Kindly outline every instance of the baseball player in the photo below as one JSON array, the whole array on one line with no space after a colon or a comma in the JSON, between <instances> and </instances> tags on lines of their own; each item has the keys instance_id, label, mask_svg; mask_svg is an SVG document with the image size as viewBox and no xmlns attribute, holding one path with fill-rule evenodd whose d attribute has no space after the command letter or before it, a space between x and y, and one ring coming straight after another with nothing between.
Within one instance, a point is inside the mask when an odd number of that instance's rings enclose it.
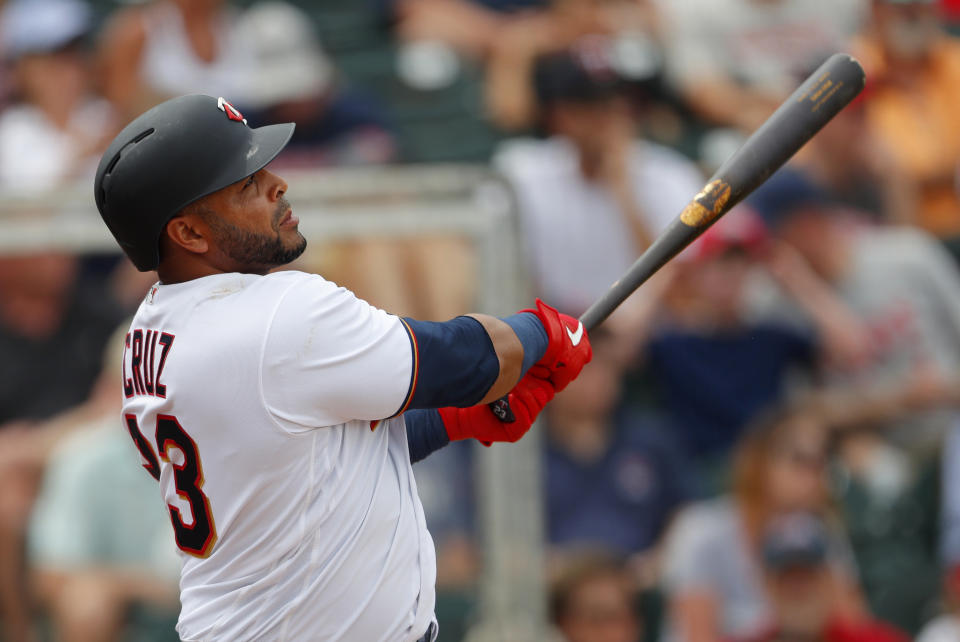
<instances>
[{"instance_id":1,"label":"baseball player","mask_svg":"<svg viewBox=\"0 0 960 642\"><path fill-rule=\"evenodd\" d=\"M126 335L123 363L123 420L149 474L158 480L182 557L180 635L183 640L289 640L412 641L437 639L434 611L435 556L410 465L453 440L474 438L486 443L519 440L551 397L577 375L592 353L581 324L538 301L537 308L502 319L477 314L440 323L401 319L373 307L319 276L293 271L269 272L301 255L307 245L286 197L287 184L265 167L288 143L294 124L250 128L240 112L224 99L193 95L169 100L138 117L118 135L102 157L95 179L95 201L106 224L138 270L156 270L160 281L149 290ZM498 421L486 404L508 393L514 421Z\"/></svg>"}]
</instances>

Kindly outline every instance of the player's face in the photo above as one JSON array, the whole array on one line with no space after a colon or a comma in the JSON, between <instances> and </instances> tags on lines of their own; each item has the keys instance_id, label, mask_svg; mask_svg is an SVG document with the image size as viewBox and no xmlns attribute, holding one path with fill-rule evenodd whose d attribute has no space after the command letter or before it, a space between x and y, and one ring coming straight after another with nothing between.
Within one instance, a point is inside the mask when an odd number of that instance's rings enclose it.
<instances>
[{"instance_id":1,"label":"player's face","mask_svg":"<svg viewBox=\"0 0 960 642\"><path fill-rule=\"evenodd\" d=\"M267 269L289 263L301 255L306 247L306 240L298 229L299 219L295 217L285 195L288 186L283 179L263 168L254 174L210 196L206 205L213 214L204 218L213 235L213 242L220 251L238 265L249 270Z\"/></svg>"}]
</instances>

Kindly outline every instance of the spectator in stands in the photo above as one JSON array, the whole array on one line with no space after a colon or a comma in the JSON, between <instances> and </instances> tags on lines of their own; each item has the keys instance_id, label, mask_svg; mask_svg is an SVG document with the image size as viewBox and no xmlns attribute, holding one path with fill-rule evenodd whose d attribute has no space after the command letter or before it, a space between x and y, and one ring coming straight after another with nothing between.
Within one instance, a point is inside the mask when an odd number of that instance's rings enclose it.
<instances>
[{"instance_id":1,"label":"spectator in stands","mask_svg":"<svg viewBox=\"0 0 960 642\"><path fill-rule=\"evenodd\" d=\"M645 286L636 296L633 337L638 343L642 369L650 374L659 403L706 491L714 492L723 487L730 451L746 426L765 408L779 403L791 393L808 386L815 373L818 354L843 361L856 359L861 346L859 327L854 317L830 294L829 288L809 272L797 268L787 248L770 240L765 226L753 212L742 206L709 229L694 246L672 264L667 280ZM788 288L794 302L816 318L816 330L802 328L776 314L753 313L749 304L754 280L772 274Z\"/></svg>"},{"instance_id":2,"label":"spectator in stands","mask_svg":"<svg viewBox=\"0 0 960 642\"><path fill-rule=\"evenodd\" d=\"M106 341L119 319L119 314L102 295L77 278L77 260L72 256L51 252L39 254L0 258L0 371L0 612L4 617L8 637L16 641L28 639L22 561L24 530L48 444L33 424L77 405L87 397L100 366L100 356Z\"/></svg>"},{"instance_id":3,"label":"spectator in stands","mask_svg":"<svg viewBox=\"0 0 960 642\"><path fill-rule=\"evenodd\" d=\"M866 105L868 128L884 145L896 167L910 188L910 220L925 230L950 243L955 255L960 255L960 198L956 191L956 170L960 157L960 124L956 117L956 106L960 101L960 41L941 30L936 0L873 0L872 22L857 50L873 83L872 90Z\"/></svg>"},{"instance_id":4,"label":"spectator in stands","mask_svg":"<svg viewBox=\"0 0 960 642\"><path fill-rule=\"evenodd\" d=\"M868 213L874 220L897 223L908 223L912 221L915 206L909 180L899 169L886 145L870 127L867 118L867 105L873 88L868 80L868 85L857 99L838 114L808 143L796 159L797 165L841 204Z\"/></svg>"},{"instance_id":5,"label":"spectator in stands","mask_svg":"<svg viewBox=\"0 0 960 642\"><path fill-rule=\"evenodd\" d=\"M637 591L624 563L617 558L598 553L585 553L568 560L552 584L550 598L551 618L566 642L640 642L643 627L637 606Z\"/></svg>"},{"instance_id":6,"label":"spectator in stands","mask_svg":"<svg viewBox=\"0 0 960 642\"><path fill-rule=\"evenodd\" d=\"M675 511L691 494L687 467L663 426L634 408L620 404L624 363L621 344L602 329L590 333L595 357L580 379L550 404L546 415L548 443L545 454L546 515L549 542L560 550L571 547L598 547L639 561L654 548Z\"/></svg>"},{"instance_id":7,"label":"spectator in stands","mask_svg":"<svg viewBox=\"0 0 960 642\"><path fill-rule=\"evenodd\" d=\"M128 6L117 11L110 19L102 35L100 54L104 92L125 122L165 99L182 94L201 93L224 96L241 108L245 106L247 82L253 62L248 46L236 36L237 13L223 0L155 0L142 5Z\"/></svg>"},{"instance_id":8,"label":"spectator in stands","mask_svg":"<svg viewBox=\"0 0 960 642\"><path fill-rule=\"evenodd\" d=\"M633 79L650 83L660 75L663 57L658 43L659 17L651 0L561 0L551 3L549 10L517 18L500 26L487 62L486 87L487 108L495 123L505 130L522 130L536 125L539 106L530 80L534 75L537 60L576 47L581 40L606 40L617 50L612 56Z\"/></svg>"},{"instance_id":9,"label":"spectator in stands","mask_svg":"<svg viewBox=\"0 0 960 642\"><path fill-rule=\"evenodd\" d=\"M427 41L444 43L460 53L473 58L482 59L488 55L507 24L521 15L521 20L530 18L538 10L549 6L549 0L380 0L386 7L390 18L396 21L395 31L404 41Z\"/></svg>"},{"instance_id":10,"label":"spectator in stands","mask_svg":"<svg viewBox=\"0 0 960 642\"><path fill-rule=\"evenodd\" d=\"M78 279L76 257L52 251L0 258L0 361L0 427L10 422L46 419L79 403L87 397L100 366L100 353L119 317L117 310L97 291Z\"/></svg>"},{"instance_id":11,"label":"spectator in stands","mask_svg":"<svg viewBox=\"0 0 960 642\"><path fill-rule=\"evenodd\" d=\"M338 84L337 71L319 43L309 17L297 8L284 2L271 1L252 5L241 17L237 26L238 38L253 52L253 67L248 70L249 86L245 97L252 110L244 113L251 122L266 124L277 122L296 122L296 130L287 148L277 161L285 167L312 167L380 164L394 160L396 152L394 140L377 105L359 94L345 89Z\"/></svg>"},{"instance_id":12,"label":"spectator in stands","mask_svg":"<svg viewBox=\"0 0 960 642\"><path fill-rule=\"evenodd\" d=\"M812 69L834 52L842 49L849 38L857 32L863 19L864 0L686 0L682 2L657 0L656 4L662 14L663 38L667 56L667 72L671 83L695 114L708 124L751 132L760 125Z\"/></svg>"},{"instance_id":13,"label":"spectator in stands","mask_svg":"<svg viewBox=\"0 0 960 642\"><path fill-rule=\"evenodd\" d=\"M840 498L856 553L863 564L862 583L876 614L906 629L916 630L936 592L937 490L942 439L957 422L956 402L960 387L960 273L941 246L918 229L870 227L857 214L842 210L802 175L790 170L782 170L748 200L775 228L779 237L796 249L804 262L826 282L861 321L868 344L863 360L823 363L824 381L838 394L868 390L883 391L884 404L895 411L887 416L880 413L841 435L838 468L847 481ZM956 523L945 519L943 537L954 559L958 557ZM956 493L945 487L949 502L944 508L948 516L957 514ZM946 458L944 479L953 478L951 459ZM805 316L784 305L786 313L800 321Z\"/></svg>"},{"instance_id":14,"label":"spectator in stands","mask_svg":"<svg viewBox=\"0 0 960 642\"><path fill-rule=\"evenodd\" d=\"M568 312L582 311L627 269L657 233L669 223L702 185L702 178L695 166L677 152L634 137L636 122L625 97L627 87L608 57L609 48L586 42L579 47L537 60L535 84L541 108L541 120L548 140L516 140L505 143L493 160L516 190L534 282L542 296Z\"/></svg>"},{"instance_id":15,"label":"spectator in stands","mask_svg":"<svg viewBox=\"0 0 960 642\"><path fill-rule=\"evenodd\" d=\"M15 102L0 113L0 189L46 190L64 180L93 173L100 151L107 143L115 125L113 115L106 102L92 97L87 57L83 42L91 26L91 11L87 4L79 0L10 0L0 15L0 38L5 56L12 66Z\"/></svg>"},{"instance_id":16,"label":"spectator in stands","mask_svg":"<svg viewBox=\"0 0 960 642\"><path fill-rule=\"evenodd\" d=\"M885 624L867 619L851 619L838 612L836 597L837 587L828 562L829 535L823 522L811 514L795 513L776 518L767 526L760 542L761 559L766 593L770 602L771 619L757 633L732 638L740 642L774 642L782 640L815 640L823 642L907 642L908 637Z\"/></svg>"},{"instance_id":17,"label":"spectator in stands","mask_svg":"<svg viewBox=\"0 0 960 642\"><path fill-rule=\"evenodd\" d=\"M960 385L960 273L949 257L933 239L920 231L904 228L886 228L867 225L858 213L841 208L802 174L787 167L776 174L747 199L775 231L777 237L796 250L798 257L823 280L863 323L869 344L863 360L826 363L826 373L831 384L849 386L886 385L891 393L920 379L928 381L931 396L940 395L941 403L952 402ZM885 432L894 442L920 456L935 450L955 416L955 412L912 415L904 426L892 426ZM787 314L801 321L806 314L779 302ZM935 406L938 399L932 399L927 406Z\"/></svg>"},{"instance_id":18,"label":"spectator in stands","mask_svg":"<svg viewBox=\"0 0 960 642\"><path fill-rule=\"evenodd\" d=\"M681 512L668 536L665 553L664 578L668 604L668 639L701 642L749 636L775 618L774 603L757 571L763 560L761 543L764 531L778 517L791 512L802 511L817 515L831 525L837 521L831 517L826 475L828 429L817 415L800 408L774 411L745 436L737 451L732 495L693 505ZM831 603L837 617L856 621L864 614L853 558L842 532L831 526L824 538L825 557L831 592Z\"/></svg>"},{"instance_id":19,"label":"spectator in stands","mask_svg":"<svg viewBox=\"0 0 960 642\"><path fill-rule=\"evenodd\" d=\"M163 511L157 509L160 500L156 483L137 466L130 437L119 425L120 400L115 392L127 324L112 336L104 355L103 367L91 396L86 403L91 412L78 423L60 421L39 427L58 442L50 455L41 490L33 512L28 543L32 573L39 600L51 617L57 640L64 642L112 642L120 639L122 630L131 635L129 618L136 607L164 625L170 639L178 610L179 565L169 520Z\"/></svg>"}]
</instances>

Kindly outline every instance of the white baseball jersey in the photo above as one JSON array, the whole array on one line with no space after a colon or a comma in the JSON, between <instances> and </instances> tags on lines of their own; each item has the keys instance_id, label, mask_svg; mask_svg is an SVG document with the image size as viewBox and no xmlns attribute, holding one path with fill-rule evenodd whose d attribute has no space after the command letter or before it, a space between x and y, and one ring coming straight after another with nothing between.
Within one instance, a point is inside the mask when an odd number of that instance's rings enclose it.
<instances>
[{"instance_id":1,"label":"white baseball jersey","mask_svg":"<svg viewBox=\"0 0 960 642\"><path fill-rule=\"evenodd\" d=\"M401 411L413 393L416 346L404 323L318 276L290 271L263 276L232 273L206 277L179 284L154 286L141 305L127 334L123 365L124 421L142 455L145 468L157 478L181 549L181 612L177 629L183 640L273 641L278 640L418 640L433 619L436 558L412 474L403 416L378 422Z\"/></svg>"}]
</instances>

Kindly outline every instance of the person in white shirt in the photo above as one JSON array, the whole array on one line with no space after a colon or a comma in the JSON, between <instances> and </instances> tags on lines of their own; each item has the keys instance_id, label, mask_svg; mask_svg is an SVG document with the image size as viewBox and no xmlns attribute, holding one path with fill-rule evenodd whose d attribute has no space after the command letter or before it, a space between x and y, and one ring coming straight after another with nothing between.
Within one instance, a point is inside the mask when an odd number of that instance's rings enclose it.
<instances>
[{"instance_id":1,"label":"person in white shirt","mask_svg":"<svg viewBox=\"0 0 960 642\"><path fill-rule=\"evenodd\" d=\"M796 86L805 77L832 53L844 49L863 25L871 4L863 0L654 0L661 17L668 81L695 113L710 125L731 127L750 132L762 124Z\"/></svg>"},{"instance_id":2,"label":"person in white shirt","mask_svg":"<svg viewBox=\"0 0 960 642\"><path fill-rule=\"evenodd\" d=\"M231 96L238 104L245 105L256 61L249 43L244 41L238 29L240 11L223 0L157 0L143 3L129 3L110 16L100 38L100 63L103 73L104 93L120 114L131 118L143 110L165 99L185 93L204 91Z\"/></svg>"},{"instance_id":3,"label":"person in white shirt","mask_svg":"<svg viewBox=\"0 0 960 642\"><path fill-rule=\"evenodd\" d=\"M138 117L120 133L102 157L95 182L96 204L107 226L138 270L157 270L159 281L145 297L125 338L123 365L123 423L140 452L144 468L159 482L182 557L180 635L183 640L434 640L435 556L410 465L453 439L476 438L485 443L519 440L545 403L579 373L592 354L582 324L538 301L536 309L501 319L474 314L442 323L402 319L375 308L322 277L295 271L269 272L299 256L307 245L288 201L283 179L264 168L291 139L292 123L250 129L241 113L225 99L193 94L168 101ZM499 420L486 404L509 394Z\"/></svg>"},{"instance_id":4,"label":"person in white shirt","mask_svg":"<svg viewBox=\"0 0 960 642\"><path fill-rule=\"evenodd\" d=\"M0 112L0 189L33 192L48 190L68 180L93 174L98 156L116 130L113 112L106 101L94 96L83 40L92 28L92 12L87 4L78 0L14 0L7 3L0 14L0 53L9 61L16 100Z\"/></svg>"},{"instance_id":5,"label":"person in white shirt","mask_svg":"<svg viewBox=\"0 0 960 642\"><path fill-rule=\"evenodd\" d=\"M563 309L582 312L624 273L661 230L671 222L703 184L703 178L694 164L677 152L651 142L635 139L636 121L624 92L629 88L605 54L607 50L584 43L579 47L537 59L534 73L541 125L549 137L544 140L516 139L503 144L494 159L494 166L503 173L516 192L532 275L540 294Z\"/></svg>"}]
</instances>

